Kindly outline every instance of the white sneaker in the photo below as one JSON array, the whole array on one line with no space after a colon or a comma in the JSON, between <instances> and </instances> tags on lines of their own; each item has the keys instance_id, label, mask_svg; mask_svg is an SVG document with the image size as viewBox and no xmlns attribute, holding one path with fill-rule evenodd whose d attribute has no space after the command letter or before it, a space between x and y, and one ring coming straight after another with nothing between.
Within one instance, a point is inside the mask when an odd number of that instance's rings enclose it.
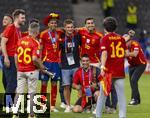
<instances>
[{"instance_id":1,"label":"white sneaker","mask_svg":"<svg viewBox=\"0 0 150 118\"><path fill-rule=\"evenodd\" d=\"M92 114L96 114L96 109L94 109L92 113Z\"/></svg>"},{"instance_id":2,"label":"white sneaker","mask_svg":"<svg viewBox=\"0 0 150 118\"><path fill-rule=\"evenodd\" d=\"M12 118L19 118L19 116L15 115L13 115Z\"/></svg>"},{"instance_id":3,"label":"white sneaker","mask_svg":"<svg viewBox=\"0 0 150 118\"><path fill-rule=\"evenodd\" d=\"M2 112L3 110L5 112L6 111L6 107L3 106Z\"/></svg>"},{"instance_id":4,"label":"white sneaker","mask_svg":"<svg viewBox=\"0 0 150 118\"><path fill-rule=\"evenodd\" d=\"M66 108L66 105L63 101L60 106L62 108Z\"/></svg>"},{"instance_id":5,"label":"white sneaker","mask_svg":"<svg viewBox=\"0 0 150 118\"><path fill-rule=\"evenodd\" d=\"M60 111L55 108L50 110L52 111L50 112L58 112Z\"/></svg>"},{"instance_id":6,"label":"white sneaker","mask_svg":"<svg viewBox=\"0 0 150 118\"><path fill-rule=\"evenodd\" d=\"M71 109L73 109L74 105L70 105Z\"/></svg>"},{"instance_id":7,"label":"white sneaker","mask_svg":"<svg viewBox=\"0 0 150 118\"><path fill-rule=\"evenodd\" d=\"M64 112L69 113L67 112L71 112L71 106L66 106L66 108Z\"/></svg>"},{"instance_id":8,"label":"white sneaker","mask_svg":"<svg viewBox=\"0 0 150 118\"><path fill-rule=\"evenodd\" d=\"M86 113L91 113L91 111L92 110L88 109L87 108Z\"/></svg>"}]
</instances>

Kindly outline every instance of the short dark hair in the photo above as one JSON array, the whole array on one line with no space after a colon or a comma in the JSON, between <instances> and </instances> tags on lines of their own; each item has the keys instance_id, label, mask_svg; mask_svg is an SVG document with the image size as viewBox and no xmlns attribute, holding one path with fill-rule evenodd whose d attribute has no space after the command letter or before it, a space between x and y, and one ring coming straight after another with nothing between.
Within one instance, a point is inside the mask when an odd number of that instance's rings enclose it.
<instances>
[{"instance_id":1,"label":"short dark hair","mask_svg":"<svg viewBox=\"0 0 150 118\"><path fill-rule=\"evenodd\" d=\"M64 26L67 24L74 24L74 21L70 19L66 19L63 24L64 24Z\"/></svg>"},{"instance_id":2,"label":"short dark hair","mask_svg":"<svg viewBox=\"0 0 150 118\"><path fill-rule=\"evenodd\" d=\"M33 18L29 20L29 24L33 23L33 22L37 23L41 23L40 22L38 19L34 18Z\"/></svg>"},{"instance_id":3,"label":"short dark hair","mask_svg":"<svg viewBox=\"0 0 150 118\"><path fill-rule=\"evenodd\" d=\"M80 57L83 58L84 57L89 58L89 55L88 54L84 54Z\"/></svg>"},{"instance_id":4,"label":"short dark hair","mask_svg":"<svg viewBox=\"0 0 150 118\"><path fill-rule=\"evenodd\" d=\"M94 20L94 18L90 17L89 17L85 19L85 25L87 21L90 20Z\"/></svg>"},{"instance_id":5,"label":"short dark hair","mask_svg":"<svg viewBox=\"0 0 150 118\"><path fill-rule=\"evenodd\" d=\"M20 15L18 14L22 14L25 15L25 10L21 9L15 9L13 13L12 14L12 15L14 19Z\"/></svg>"},{"instance_id":6,"label":"short dark hair","mask_svg":"<svg viewBox=\"0 0 150 118\"><path fill-rule=\"evenodd\" d=\"M116 30L117 26L117 20L113 17L106 17L103 22L103 25L105 29L109 32L112 32Z\"/></svg>"}]
</instances>

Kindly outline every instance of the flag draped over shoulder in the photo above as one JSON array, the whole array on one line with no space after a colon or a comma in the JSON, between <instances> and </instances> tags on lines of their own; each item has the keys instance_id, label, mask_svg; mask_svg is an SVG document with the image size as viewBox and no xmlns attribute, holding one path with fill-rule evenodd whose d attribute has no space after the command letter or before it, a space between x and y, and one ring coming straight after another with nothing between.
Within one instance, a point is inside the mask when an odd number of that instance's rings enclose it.
<instances>
[{"instance_id":1,"label":"flag draped over shoulder","mask_svg":"<svg viewBox=\"0 0 150 118\"><path fill-rule=\"evenodd\" d=\"M98 78L102 86L103 90L105 96L108 96L110 94L111 90L112 78L112 74L108 72L105 72L104 76L99 75L99 77Z\"/></svg>"}]
</instances>

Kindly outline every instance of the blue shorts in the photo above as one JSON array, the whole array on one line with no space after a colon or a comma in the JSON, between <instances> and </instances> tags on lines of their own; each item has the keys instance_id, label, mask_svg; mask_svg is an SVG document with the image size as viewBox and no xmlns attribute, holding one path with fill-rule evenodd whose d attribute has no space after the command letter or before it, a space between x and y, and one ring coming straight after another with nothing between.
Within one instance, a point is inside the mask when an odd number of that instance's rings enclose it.
<instances>
[{"instance_id":1,"label":"blue shorts","mask_svg":"<svg viewBox=\"0 0 150 118\"><path fill-rule=\"evenodd\" d=\"M72 82L74 74L78 68L75 68L71 69L63 69L61 70L62 74L62 86L71 85L72 85Z\"/></svg>"},{"instance_id":2,"label":"blue shorts","mask_svg":"<svg viewBox=\"0 0 150 118\"><path fill-rule=\"evenodd\" d=\"M55 77L52 79L50 80L53 81L58 81L61 76L61 72L59 64L55 62L44 62L43 65L48 68L48 71L55 73ZM40 80L44 81L48 81L49 80L49 76L45 74L41 74L40 76Z\"/></svg>"}]
</instances>

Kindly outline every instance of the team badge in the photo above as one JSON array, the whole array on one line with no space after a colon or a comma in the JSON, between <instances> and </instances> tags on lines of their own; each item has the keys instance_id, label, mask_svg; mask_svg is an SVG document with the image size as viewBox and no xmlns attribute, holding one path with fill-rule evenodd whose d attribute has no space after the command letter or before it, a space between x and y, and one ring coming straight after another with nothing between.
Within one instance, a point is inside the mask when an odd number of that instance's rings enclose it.
<instances>
[{"instance_id":1,"label":"team badge","mask_svg":"<svg viewBox=\"0 0 150 118\"><path fill-rule=\"evenodd\" d=\"M90 39L86 39L86 43L90 43Z\"/></svg>"}]
</instances>

